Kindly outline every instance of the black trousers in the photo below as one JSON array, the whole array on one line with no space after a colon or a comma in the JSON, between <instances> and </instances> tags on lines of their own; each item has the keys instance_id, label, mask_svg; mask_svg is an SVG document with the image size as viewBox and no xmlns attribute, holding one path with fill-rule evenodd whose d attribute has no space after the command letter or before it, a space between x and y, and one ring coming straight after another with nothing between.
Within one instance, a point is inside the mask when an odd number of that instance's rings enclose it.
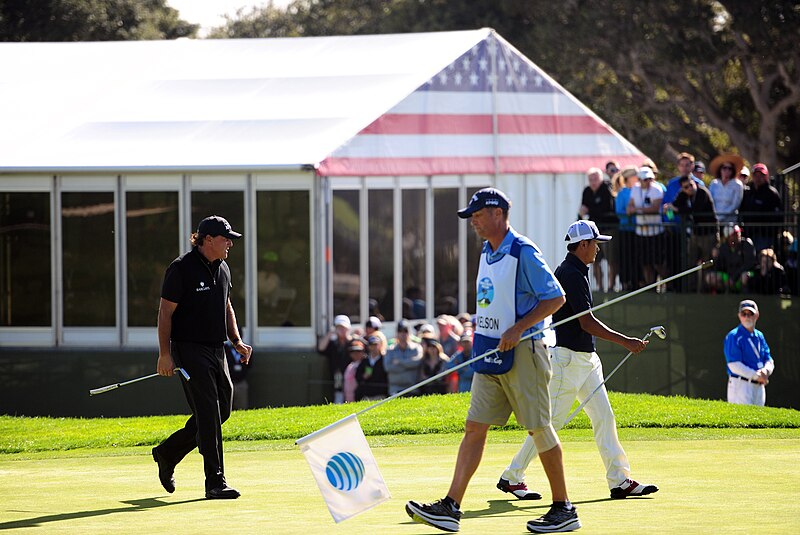
<instances>
[{"instance_id":1,"label":"black trousers","mask_svg":"<svg viewBox=\"0 0 800 535\"><path fill-rule=\"evenodd\" d=\"M159 453L169 462L177 464L191 451L197 446L204 460L205 481L206 491L225 484L221 425L229 418L232 408L232 398L233 388L222 343L218 347L186 342L171 342L171 353L176 365L186 370L190 377L189 381L181 379L186 398L193 412L183 428L175 432L158 446Z\"/></svg>"}]
</instances>

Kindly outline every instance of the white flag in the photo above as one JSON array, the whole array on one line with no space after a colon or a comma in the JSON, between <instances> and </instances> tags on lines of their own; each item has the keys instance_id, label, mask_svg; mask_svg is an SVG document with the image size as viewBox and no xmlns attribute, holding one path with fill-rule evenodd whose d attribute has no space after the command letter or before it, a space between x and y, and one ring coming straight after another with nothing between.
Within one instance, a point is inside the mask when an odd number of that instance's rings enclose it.
<instances>
[{"instance_id":1,"label":"white flag","mask_svg":"<svg viewBox=\"0 0 800 535\"><path fill-rule=\"evenodd\" d=\"M391 497L367 442L356 416L352 415L344 419L298 440L298 444L307 461L328 508L335 522L338 523L386 501Z\"/></svg>"}]
</instances>

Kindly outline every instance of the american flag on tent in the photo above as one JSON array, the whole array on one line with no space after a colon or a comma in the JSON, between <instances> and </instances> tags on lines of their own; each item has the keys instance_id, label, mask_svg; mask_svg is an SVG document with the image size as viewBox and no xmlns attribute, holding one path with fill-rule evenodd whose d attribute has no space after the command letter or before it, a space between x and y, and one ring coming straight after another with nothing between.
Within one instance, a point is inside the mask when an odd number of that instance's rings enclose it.
<instances>
[{"instance_id":1,"label":"american flag on tent","mask_svg":"<svg viewBox=\"0 0 800 535\"><path fill-rule=\"evenodd\" d=\"M612 158L622 165L640 165L645 156L541 70L501 38L492 32L337 150L319 165L318 174L327 176L358 175L410 175L520 173L581 173L593 166L603 167Z\"/></svg>"}]
</instances>

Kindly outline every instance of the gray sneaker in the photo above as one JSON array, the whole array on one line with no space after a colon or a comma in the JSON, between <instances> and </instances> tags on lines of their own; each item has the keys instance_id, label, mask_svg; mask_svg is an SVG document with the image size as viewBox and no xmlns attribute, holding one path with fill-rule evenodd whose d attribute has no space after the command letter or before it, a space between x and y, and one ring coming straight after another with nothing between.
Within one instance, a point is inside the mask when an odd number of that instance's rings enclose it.
<instances>
[{"instance_id":1,"label":"gray sneaker","mask_svg":"<svg viewBox=\"0 0 800 535\"><path fill-rule=\"evenodd\" d=\"M456 508L446 504L441 500L427 504L422 504L412 501L408 501L405 507L407 514L415 521L429 525L444 531L453 532L459 532L460 520L462 513Z\"/></svg>"},{"instance_id":2,"label":"gray sneaker","mask_svg":"<svg viewBox=\"0 0 800 535\"><path fill-rule=\"evenodd\" d=\"M538 519L532 520L527 523L527 528L530 532L537 533L549 533L573 531L582 527L577 514L577 510L573 505L570 509L553 504L548 512Z\"/></svg>"}]
</instances>

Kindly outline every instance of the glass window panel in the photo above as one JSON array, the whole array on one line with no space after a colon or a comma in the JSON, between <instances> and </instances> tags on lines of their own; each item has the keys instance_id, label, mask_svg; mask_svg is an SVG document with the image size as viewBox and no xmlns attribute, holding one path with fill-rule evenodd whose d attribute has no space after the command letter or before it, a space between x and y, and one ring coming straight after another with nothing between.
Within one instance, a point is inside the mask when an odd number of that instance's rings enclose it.
<instances>
[{"instance_id":1,"label":"glass window panel","mask_svg":"<svg viewBox=\"0 0 800 535\"><path fill-rule=\"evenodd\" d=\"M402 190L402 253L403 279L403 316L408 319L421 319L427 317L427 307L425 301L426 284L425 277L425 231L426 227L425 190Z\"/></svg>"},{"instance_id":2,"label":"glass window panel","mask_svg":"<svg viewBox=\"0 0 800 535\"><path fill-rule=\"evenodd\" d=\"M0 326L51 326L51 240L50 193L0 193Z\"/></svg>"},{"instance_id":3,"label":"glass window panel","mask_svg":"<svg viewBox=\"0 0 800 535\"><path fill-rule=\"evenodd\" d=\"M359 302L360 288L360 243L359 224L360 220L359 199L359 191L346 191L338 190L333 192L332 204L333 208L333 249L332 253L333 269L333 315L344 314L348 315L353 323L361 323Z\"/></svg>"},{"instance_id":4,"label":"glass window panel","mask_svg":"<svg viewBox=\"0 0 800 535\"><path fill-rule=\"evenodd\" d=\"M181 253L179 239L179 200L177 192L137 192L126 192L126 206L128 325L135 327L155 327L157 323L157 316L162 283L166 267Z\"/></svg>"},{"instance_id":5,"label":"glass window panel","mask_svg":"<svg viewBox=\"0 0 800 535\"><path fill-rule=\"evenodd\" d=\"M394 321L394 233L393 223L394 217L393 190L373 190L368 193L369 211L369 299L369 314L377 316L383 320Z\"/></svg>"},{"instance_id":6,"label":"glass window panel","mask_svg":"<svg viewBox=\"0 0 800 535\"><path fill-rule=\"evenodd\" d=\"M191 232L195 232L200 221L206 217L213 215L217 215L226 219L235 231L243 233L244 223L244 193L237 191L194 191L191 195L192 216L191 221ZM242 239L234 240L234 245L229 251L226 261L230 267L232 288L230 297L240 328L244 328L245 306L245 254L243 240L248 237L244 235ZM187 251L190 246L187 235Z\"/></svg>"},{"instance_id":7,"label":"glass window panel","mask_svg":"<svg viewBox=\"0 0 800 535\"><path fill-rule=\"evenodd\" d=\"M475 232L470 224L470 220L466 218L467 230L467 296L466 311L474 315L476 312L476 281L483 241ZM467 200L471 199L472 195L482 188L467 188Z\"/></svg>"},{"instance_id":8,"label":"glass window panel","mask_svg":"<svg viewBox=\"0 0 800 535\"><path fill-rule=\"evenodd\" d=\"M115 215L114 194L110 192L64 192L62 196L63 255L64 326L116 326L115 245L114 219Z\"/></svg>"},{"instance_id":9,"label":"glass window panel","mask_svg":"<svg viewBox=\"0 0 800 535\"><path fill-rule=\"evenodd\" d=\"M306 191L258 191L257 196L257 262L258 322L260 326L311 326L311 287L310 232L309 220L310 214L310 193Z\"/></svg>"},{"instance_id":10,"label":"glass window panel","mask_svg":"<svg viewBox=\"0 0 800 535\"><path fill-rule=\"evenodd\" d=\"M434 189L434 224L433 228L434 250L434 315L447 314L456 315L460 312L458 301L458 232L460 219L457 215L458 205L458 190L454 188Z\"/></svg>"}]
</instances>

